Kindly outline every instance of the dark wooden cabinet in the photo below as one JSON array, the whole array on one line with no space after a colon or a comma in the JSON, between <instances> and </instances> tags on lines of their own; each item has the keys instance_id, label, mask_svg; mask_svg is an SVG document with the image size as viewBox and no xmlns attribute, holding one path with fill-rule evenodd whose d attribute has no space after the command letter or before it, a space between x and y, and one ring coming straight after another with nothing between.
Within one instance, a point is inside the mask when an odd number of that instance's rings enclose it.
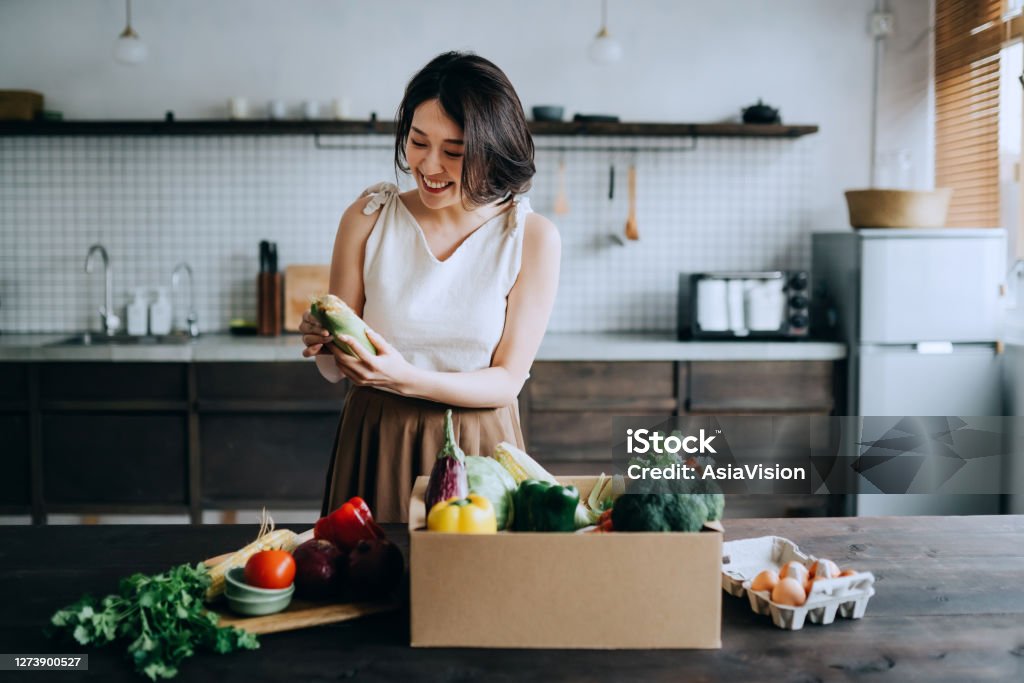
<instances>
[{"instance_id":1,"label":"dark wooden cabinet","mask_svg":"<svg viewBox=\"0 0 1024 683\"><path fill-rule=\"evenodd\" d=\"M90 412L58 413L46 412L42 417L43 490L48 506L65 506L74 504L155 506L176 505L182 513L187 502L187 419L184 413L114 412Z\"/></svg>"},{"instance_id":2,"label":"dark wooden cabinet","mask_svg":"<svg viewBox=\"0 0 1024 683\"><path fill-rule=\"evenodd\" d=\"M198 524L203 509L238 509L268 506L279 509L319 507L347 385L326 383L311 363L279 362L156 363L0 363L0 436L3 440L0 513L32 513L35 522L44 522L49 512L187 513ZM613 416L727 415L827 415L835 409L833 379L837 374L832 362L573 362L537 361L519 399L528 452L555 474L593 474L613 471L611 454ZM783 516L833 513L837 508L827 497L791 495L731 497L726 516ZM797 426L788 438L807 442Z\"/></svg>"},{"instance_id":3,"label":"dark wooden cabinet","mask_svg":"<svg viewBox=\"0 0 1024 683\"><path fill-rule=\"evenodd\" d=\"M721 362L689 362L687 394L681 410L690 414L746 414L769 413L787 414L798 413L829 414L833 408L833 363L829 361L735 361Z\"/></svg>"},{"instance_id":4,"label":"dark wooden cabinet","mask_svg":"<svg viewBox=\"0 0 1024 683\"><path fill-rule=\"evenodd\" d=\"M311 363L252 362L248 363L204 363L195 365L196 380L198 443L201 465L201 505L206 508L231 509L269 506L319 509L347 383L327 383Z\"/></svg>"},{"instance_id":5,"label":"dark wooden cabinet","mask_svg":"<svg viewBox=\"0 0 1024 683\"><path fill-rule=\"evenodd\" d=\"M39 380L39 396L44 405L54 402L91 402L124 403L133 409L144 409L153 402L169 402L184 407L187 395L187 363L125 363L119 362L63 363L43 363L38 366Z\"/></svg>"},{"instance_id":6,"label":"dark wooden cabinet","mask_svg":"<svg viewBox=\"0 0 1024 683\"><path fill-rule=\"evenodd\" d=\"M12 513L23 513L28 511L31 501L30 490L30 441L29 414L26 410L18 412L0 412L0 438L2 442L0 461L0 510Z\"/></svg>"},{"instance_id":7,"label":"dark wooden cabinet","mask_svg":"<svg viewBox=\"0 0 1024 683\"><path fill-rule=\"evenodd\" d=\"M62 362L37 364L40 495L48 512L185 512L188 508L188 363L157 363Z\"/></svg>"},{"instance_id":8,"label":"dark wooden cabinet","mask_svg":"<svg viewBox=\"0 0 1024 683\"><path fill-rule=\"evenodd\" d=\"M10 363L0 363L0 445L0 513L23 514L29 511L31 500L31 437L31 412L29 368L26 364Z\"/></svg>"},{"instance_id":9,"label":"dark wooden cabinet","mask_svg":"<svg viewBox=\"0 0 1024 683\"><path fill-rule=\"evenodd\" d=\"M539 362L534 363L525 391L524 427L529 453L554 473L577 474L597 473L611 470L611 418L617 415L673 415L676 409L676 380L673 362Z\"/></svg>"},{"instance_id":10,"label":"dark wooden cabinet","mask_svg":"<svg viewBox=\"0 0 1024 683\"><path fill-rule=\"evenodd\" d=\"M565 362L536 362L521 399L527 450L553 474L595 474L615 471L611 455L613 416L640 416L707 415L711 416L758 415L776 418L774 435L780 448L791 442L794 448L810 444L825 453L833 434L807 431L808 421L799 416L830 415L835 408L835 367L830 361ZM729 495L726 517L777 517L840 514L843 502L841 497L794 494ZM779 428L778 420L784 415L795 416Z\"/></svg>"},{"instance_id":11,"label":"dark wooden cabinet","mask_svg":"<svg viewBox=\"0 0 1024 683\"><path fill-rule=\"evenodd\" d=\"M29 395L29 365L22 363L0 363L0 405L20 404L27 403Z\"/></svg>"},{"instance_id":12,"label":"dark wooden cabinet","mask_svg":"<svg viewBox=\"0 0 1024 683\"><path fill-rule=\"evenodd\" d=\"M334 384L325 381L312 363L270 362L248 362L244 363L201 363L195 365L197 397L201 408L210 407L214 408L223 407L219 402L232 402L243 407L245 402L274 403L279 402L293 406L297 403L304 404L321 405L324 410L340 410L347 387L345 381Z\"/></svg>"},{"instance_id":13,"label":"dark wooden cabinet","mask_svg":"<svg viewBox=\"0 0 1024 683\"><path fill-rule=\"evenodd\" d=\"M319 508L323 496L325 479L330 462L339 416L334 413L277 412L271 413L231 413L200 414L200 446L202 474L202 506L209 508L258 508L264 505Z\"/></svg>"}]
</instances>

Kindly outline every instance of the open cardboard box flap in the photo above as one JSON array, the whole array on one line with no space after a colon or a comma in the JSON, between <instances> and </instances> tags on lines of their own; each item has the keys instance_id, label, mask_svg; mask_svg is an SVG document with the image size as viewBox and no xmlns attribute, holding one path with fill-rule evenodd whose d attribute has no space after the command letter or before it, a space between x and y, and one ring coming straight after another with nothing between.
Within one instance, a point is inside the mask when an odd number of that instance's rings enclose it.
<instances>
[{"instance_id":1,"label":"open cardboard box flap","mask_svg":"<svg viewBox=\"0 0 1024 683\"><path fill-rule=\"evenodd\" d=\"M447 534L426 532L424 496L427 478L419 477L414 487L410 504L411 641L413 646L445 647L576 648L608 649L629 648L721 648L721 533L501 533L490 535ZM559 477L560 483L576 485L585 497L598 477Z\"/></svg>"}]
</instances>

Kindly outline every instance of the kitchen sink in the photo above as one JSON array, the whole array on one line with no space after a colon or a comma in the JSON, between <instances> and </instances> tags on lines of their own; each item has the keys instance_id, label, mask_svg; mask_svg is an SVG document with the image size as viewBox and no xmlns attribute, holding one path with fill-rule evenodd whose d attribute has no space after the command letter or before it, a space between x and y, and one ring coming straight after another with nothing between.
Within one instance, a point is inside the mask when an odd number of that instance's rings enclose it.
<instances>
[{"instance_id":1,"label":"kitchen sink","mask_svg":"<svg viewBox=\"0 0 1024 683\"><path fill-rule=\"evenodd\" d=\"M194 339L185 334L175 334L156 336L138 336L120 335L108 336L96 333L82 333L53 342L49 346L104 346L119 345L132 346L181 345L188 343Z\"/></svg>"}]
</instances>

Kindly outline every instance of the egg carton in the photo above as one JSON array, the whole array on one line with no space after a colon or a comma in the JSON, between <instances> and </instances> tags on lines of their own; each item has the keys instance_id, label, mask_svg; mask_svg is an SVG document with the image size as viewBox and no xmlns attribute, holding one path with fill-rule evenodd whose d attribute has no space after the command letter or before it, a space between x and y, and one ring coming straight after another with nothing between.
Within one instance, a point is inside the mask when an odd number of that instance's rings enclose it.
<instances>
[{"instance_id":1,"label":"egg carton","mask_svg":"<svg viewBox=\"0 0 1024 683\"><path fill-rule=\"evenodd\" d=\"M859 572L850 576L815 581L804 605L798 606L782 605L771 601L770 591L753 591L750 584L759 572L768 569L778 571L789 562L797 561L809 569L818 558L804 553L790 540L775 535L723 543L722 589L735 597L747 597L754 613L771 616L774 626L787 630L800 630L808 620L816 624L831 624L837 616L853 619L863 618L869 600L874 594L874 575L869 572Z\"/></svg>"}]
</instances>

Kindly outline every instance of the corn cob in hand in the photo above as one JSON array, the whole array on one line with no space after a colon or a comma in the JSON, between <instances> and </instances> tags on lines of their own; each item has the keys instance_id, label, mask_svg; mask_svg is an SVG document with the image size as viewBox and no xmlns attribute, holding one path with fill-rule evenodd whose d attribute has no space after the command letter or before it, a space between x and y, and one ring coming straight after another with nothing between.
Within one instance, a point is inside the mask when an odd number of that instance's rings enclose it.
<instances>
[{"instance_id":1,"label":"corn cob in hand","mask_svg":"<svg viewBox=\"0 0 1024 683\"><path fill-rule=\"evenodd\" d=\"M312 314L331 335L333 343L344 352L352 356L356 355L349 346L338 339L342 335L347 335L352 337L372 355L377 355L377 351L366 335L367 324L342 300L333 294L326 294L312 299L310 310Z\"/></svg>"}]
</instances>

